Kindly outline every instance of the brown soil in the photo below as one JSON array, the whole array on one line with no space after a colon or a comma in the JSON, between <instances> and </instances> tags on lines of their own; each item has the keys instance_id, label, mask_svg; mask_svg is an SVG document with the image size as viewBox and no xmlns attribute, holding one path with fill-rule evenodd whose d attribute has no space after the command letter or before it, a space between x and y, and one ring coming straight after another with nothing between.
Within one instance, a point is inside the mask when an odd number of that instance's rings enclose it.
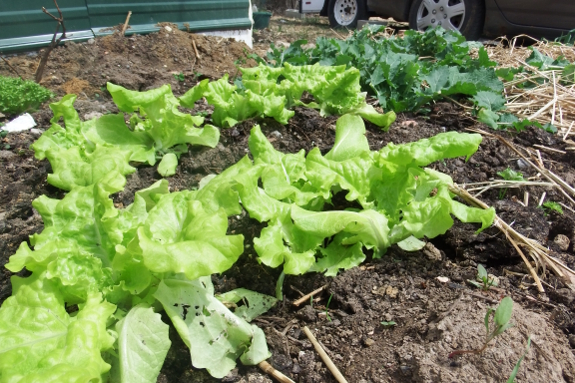
<instances>
[{"instance_id":1,"label":"brown soil","mask_svg":"<svg viewBox=\"0 0 575 383\"><path fill-rule=\"evenodd\" d=\"M551 274L545 274L547 296L539 296L517 252L494 227L475 235L476 226L457 223L446 235L432 240L423 251L407 253L394 246L383 259L369 261L332 279L316 274L287 277L284 284L285 301L255 321L266 333L274 367L298 382L336 382L301 330L305 324L312 330L349 382L505 382L525 349L528 335L533 343L517 375L517 382L575 382L575 292ZM155 34L125 38L116 34L86 43L68 44L53 51L42 83L60 96L73 91L80 95L76 105L82 119L118 111L103 88L108 80L134 90L147 90L169 82L177 95L189 89L201 77L219 78L225 73L236 74L236 60L245 61L246 45L229 40L164 30ZM35 160L29 146L38 137L38 131L9 134L0 143L0 262L3 266L21 243L44 228L30 201L43 194L60 199L64 193L46 183L46 176L51 170L48 162ZM325 153L333 144L335 118L323 118L313 110L299 109L286 127L271 120L246 121L232 129L222 131L221 144L214 149L194 148L181 158L177 174L169 178L172 190L196 187L203 175L220 172L246 154L249 129L258 122L278 150L292 152L317 146ZM533 206L545 190L548 200L566 202L557 190L537 188L509 190L501 200L497 189L486 192L480 197L525 236L537 239L571 268L575 268L573 245L575 238L575 215L567 209L563 215L545 212ZM368 139L373 150L390 143L409 142L445 131L485 128L452 104L438 103L429 116L401 114L386 134L368 124ZM526 177L537 175L521 163L512 152L495 139L485 138L478 152L467 162L457 158L436 163L432 167L448 174L458 183L486 181L508 167L522 171ZM230 219L231 229L246 236L246 252L231 270L213 279L219 291L242 287L273 295L279 271L259 265L253 258L251 242L261 227L245 215ZM484 337L483 318L488 307L494 307L503 295L511 295L515 303L512 321L515 325L492 343L484 353L449 359L447 354L457 349L480 348ZM172 345L158 382L216 382L206 372L193 369L185 346L172 330ZM126 190L115 197L117 203L130 204L134 191L152 184L160 177L155 168L142 166L129 178ZM273 18L270 29L255 33L257 52L265 52L271 40L293 42L302 31L285 36L276 27L289 23L304 28L309 24ZM572 185L575 180L575 155L541 152L545 165ZM529 147L536 144L562 149L562 142L544 131L532 129L520 134L503 134L517 146ZM500 279L499 289L484 293L471 289L465 281L474 277L479 262ZM254 367L240 366L222 381L229 382L272 382L271 378ZM31 78L39 57L33 54L23 54L8 59L25 77ZM298 297L326 284L326 291L298 308L292 304ZM11 294L10 273L3 268L0 277L0 302ZM41 132L49 127L50 111L47 106L33 114ZM525 189L533 196L527 209L520 204ZM566 247L553 241L561 234L570 240ZM323 25L306 34L332 33ZM0 75L10 75L9 68L0 64ZM384 327L381 321L396 321L396 326ZM439 281L437 277L449 277L447 284ZM172 75L183 73L184 82ZM199 55L195 55L192 40L196 43Z\"/></svg>"}]
</instances>

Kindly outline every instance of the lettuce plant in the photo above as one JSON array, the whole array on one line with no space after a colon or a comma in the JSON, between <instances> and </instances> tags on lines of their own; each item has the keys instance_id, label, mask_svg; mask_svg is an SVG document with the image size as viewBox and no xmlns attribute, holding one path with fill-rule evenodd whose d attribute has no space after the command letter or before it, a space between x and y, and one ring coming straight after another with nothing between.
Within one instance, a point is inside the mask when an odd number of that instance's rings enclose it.
<instances>
[{"instance_id":1,"label":"lettuce plant","mask_svg":"<svg viewBox=\"0 0 575 383\"><path fill-rule=\"evenodd\" d=\"M18 114L24 112L36 110L41 104L55 96L51 91L32 81L26 80L19 78L0 76L0 112L6 114Z\"/></svg>"},{"instance_id":2,"label":"lettuce plant","mask_svg":"<svg viewBox=\"0 0 575 383\"><path fill-rule=\"evenodd\" d=\"M179 102L166 87L139 93L110 86L110 91L122 112L131 113L129 128L122 114L81 122L73 106L74 96L67 96L51 106L54 113L51 128L33 145L37 158L47 158L53 166L47 181L69 192L62 200L41 196L32 203L43 218L45 229L22 244L6 266L12 272L29 269L31 277L12 277L13 293L0 308L0 376L6 381L68 381L155 382L170 344L167 327L157 313L163 309L189 349L193 366L207 369L214 377L223 378L240 359L244 364L257 364L270 356L263 331L248 322L275 304L275 298L239 289L215 298L210 275L228 270L243 252L243 235L228 235L228 217L246 210L253 219L268 223L254 243L261 262L271 267L283 266L286 275L314 271L334 275L340 270L353 267L365 260L365 249L371 249L375 257L382 256L393 243L412 250L422 246L421 238L442 235L453 223L452 215L465 222L479 222L484 229L493 221L494 211L470 208L453 200L448 190L451 178L424 167L442 158L469 156L479 147L481 135L448 133L414 143L388 146L378 151L369 150L363 121L357 113L344 115L337 121L335 146L323 156L317 148L307 153L285 154L275 150L256 125L248 141L253 161L247 156L218 175L204 179L197 190L170 193L165 179L135 193L133 204L117 209L110 195L124 189L127 175L136 170L129 162L155 162L155 152L186 143L215 144L215 128L198 129L199 120L178 111ZM335 193L345 193L351 207L340 210L328 209ZM167 152L161 172L171 173L175 158ZM247 300L250 304L230 309L240 300ZM186 95L188 101L201 96L200 92ZM63 116L65 128L57 122Z\"/></svg>"}]
</instances>

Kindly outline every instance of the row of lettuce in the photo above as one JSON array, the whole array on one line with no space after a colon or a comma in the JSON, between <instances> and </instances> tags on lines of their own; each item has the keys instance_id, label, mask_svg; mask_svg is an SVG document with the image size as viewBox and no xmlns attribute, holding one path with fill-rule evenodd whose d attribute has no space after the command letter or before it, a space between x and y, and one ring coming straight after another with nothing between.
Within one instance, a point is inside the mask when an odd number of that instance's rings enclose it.
<instances>
[{"instance_id":1,"label":"row of lettuce","mask_svg":"<svg viewBox=\"0 0 575 383\"><path fill-rule=\"evenodd\" d=\"M386 27L372 25L355 32L345 40L319 37L313 47L309 47L306 40L295 41L289 48L277 48L273 45L267 56L268 65L280 67L287 63L294 65L344 65L356 68L360 71L362 90L377 98L381 106L397 113L405 111L428 113L434 101L456 99L470 106L477 119L494 129L515 129L520 131L529 125L534 125L551 132L557 131L553 125L522 119L506 111L505 87L510 86L517 88L534 89L550 79L538 75L538 71L554 70L561 85L572 86L574 82L575 65L562 57L555 59L541 53L535 47L530 47L532 52L523 65L515 67L504 67L491 60L485 47L480 43L466 40L461 34L440 28L429 29L425 32L407 31L400 37L381 38ZM533 76L524 76L526 72Z\"/></svg>"},{"instance_id":2,"label":"row of lettuce","mask_svg":"<svg viewBox=\"0 0 575 383\"><path fill-rule=\"evenodd\" d=\"M386 128L396 119L394 113L380 114L365 102L356 68L285 65L280 69L262 66L244 70L241 92L225 78L214 82L204 81L178 99L167 85L147 92L133 92L109 83L108 89L122 113L81 121L74 107L74 95L51 105L54 115L50 128L32 145L38 159L48 158L53 168L47 182L68 192L62 200L41 196L32 203L43 218L45 229L20 246L6 266L12 273L26 269L33 273L28 277L12 276L13 293L0 308L0 378L12 382L78 382L82 381L155 382L170 345L167 326L158 313L163 309L190 350L192 364L221 379L234 367L238 358L245 364L256 364L270 356L263 331L248 321L272 307L276 299L241 288L215 298L210 275L228 270L244 251L244 236L228 234L228 217L247 211L250 218L266 225L253 241L258 261L270 267L282 267L286 274L321 272L331 276L364 262L367 251L380 258L393 243L409 251L423 247L422 238L432 238L452 227L454 217L488 227L494 218L494 211L471 208L457 202L449 192L451 177L424 167L440 159L473 155L481 141L480 135L449 132L413 143L387 146L377 151L370 151L362 117ZM178 156L187 150L187 144L215 147L219 138L218 128L203 124L203 118L180 112L178 106L192 107L202 96L215 108L211 119L219 125L233 125L245 119L264 115L286 124L296 106L316 107L324 114L339 114L334 147L324 155L317 149L285 154L275 150L257 125L252 129L249 141L250 154L220 174L204 178L199 189L171 193L165 179L135 193L132 205L118 209L110 196L124 189L127 175L136 171L134 163L154 164L158 155L163 158L157 168L165 175L174 174ZM332 197L343 192L349 207L333 211ZM315 99L307 105L300 101L305 90ZM227 308L240 301L249 302L233 311Z\"/></svg>"}]
</instances>

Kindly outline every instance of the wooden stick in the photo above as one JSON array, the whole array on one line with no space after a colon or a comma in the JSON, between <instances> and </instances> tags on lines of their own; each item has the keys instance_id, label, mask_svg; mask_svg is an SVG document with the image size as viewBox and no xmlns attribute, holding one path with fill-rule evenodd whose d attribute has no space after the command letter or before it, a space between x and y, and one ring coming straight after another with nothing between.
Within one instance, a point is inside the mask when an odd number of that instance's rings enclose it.
<instances>
[{"instance_id":1,"label":"wooden stick","mask_svg":"<svg viewBox=\"0 0 575 383\"><path fill-rule=\"evenodd\" d=\"M268 362L264 361L263 361L258 364L261 370L262 370L266 373L274 378L278 381L282 383L295 383L295 382L285 375L271 366Z\"/></svg>"},{"instance_id":2,"label":"wooden stick","mask_svg":"<svg viewBox=\"0 0 575 383\"><path fill-rule=\"evenodd\" d=\"M132 14L132 11L129 11L126 18L125 22L122 29L121 34L123 37L125 34L125 32L128 26L130 18Z\"/></svg>"},{"instance_id":3,"label":"wooden stick","mask_svg":"<svg viewBox=\"0 0 575 383\"><path fill-rule=\"evenodd\" d=\"M336 380L340 383L347 383L347 381L323 349L315 337L311 332L307 326L303 326L303 330L306 335L311 342L325 364L333 375Z\"/></svg>"},{"instance_id":4,"label":"wooden stick","mask_svg":"<svg viewBox=\"0 0 575 383\"><path fill-rule=\"evenodd\" d=\"M195 41L193 37L192 38L192 45L197 59L201 59L201 57L197 49Z\"/></svg>"},{"instance_id":5,"label":"wooden stick","mask_svg":"<svg viewBox=\"0 0 575 383\"><path fill-rule=\"evenodd\" d=\"M566 152L562 150L552 148L541 145L535 144L533 146L542 150L552 152L563 154L566 154Z\"/></svg>"},{"instance_id":6,"label":"wooden stick","mask_svg":"<svg viewBox=\"0 0 575 383\"><path fill-rule=\"evenodd\" d=\"M316 295L318 294L326 288L328 287L328 284L326 284L306 295L293 302L294 307L295 306L298 306L307 301L314 295Z\"/></svg>"}]
</instances>

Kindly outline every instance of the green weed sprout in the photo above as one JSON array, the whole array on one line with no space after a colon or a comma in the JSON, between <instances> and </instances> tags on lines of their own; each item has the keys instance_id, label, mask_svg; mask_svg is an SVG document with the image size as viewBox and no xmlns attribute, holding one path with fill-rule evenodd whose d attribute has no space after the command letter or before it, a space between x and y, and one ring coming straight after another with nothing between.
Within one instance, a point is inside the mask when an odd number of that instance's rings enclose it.
<instances>
[{"instance_id":1,"label":"green weed sprout","mask_svg":"<svg viewBox=\"0 0 575 383\"><path fill-rule=\"evenodd\" d=\"M510 181L525 181L521 172L514 171L514 170L508 167L508 168L503 171L497 172L497 174L505 180ZM499 199L503 199L504 198L506 194L508 189L504 188L500 190L499 195Z\"/></svg>"},{"instance_id":2,"label":"green weed sprout","mask_svg":"<svg viewBox=\"0 0 575 383\"><path fill-rule=\"evenodd\" d=\"M526 350L525 351L516 364L509 378L506 383L513 383L518 372L520 365L530 348L531 341L531 337L529 336L528 338Z\"/></svg>"},{"instance_id":3,"label":"green weed sprout","mask_svg":"<svg viewBox=\"0 0 575 383\"><path fill-rule=\"evenodd\" d=\"M563 210L560 204L556 202L550 201L548 201L542 204L543 208L547 211L554 211L560 214L561 215L563 214Z\"/></svg>"},{"instance_id":4,"label":"green weed sprout","mask_svg":"<svg viewBox=\"0 0 575 383\"><path fill-rule=\"evenodd\" d=\"M484 322L486 329L486 338L482 348L474 350L457 350L450 353L447 357L452 358L458 355L467 354L479 354L483 352L491 341L497 336L502 334L507 329L513 326L513 324L509 323L512 313L513 302L510 297L504 297L501 301L496 310L489 308L484 318ZM495 325L491 332L489 326L489 320L492 313L494 313L494 317L493 320Z\"/></svg>"},{"instance_id":5,"label":"green weed sprout","mask_svg":"<svg viewBox=\"0 0 575 383\"><path fill-rule=\"evenodd\" d=\"M180 82L184 82L185 80L185 75L181 72L178 74L173 74L173 77Z\"/></svg>"},{"instance_id":6,"label":"green weed sprout","mask_svg":"<svg viewBox=\"0 0 575 383\"><path fill-rule=\"evenodd\" d=\"M384 328L390 328L397 325L397 323L393 321L382 321L381 324Z\"/></svg>"},{"instance_id":7,"label":"green weed sprout","mask_svg":"<svg viewBox=\"0 0 575 383\"><path fill-rule=\"evenodd\" d=\"M333 296L333 294L331 294L328 299L325 310L326 317L330 323L332 321L330 316L329 313L329 306L331 302L331 300Z\"/></svg>"},{"instance_id":8,"label":"green weed sprout","mask_svg":"<svg viewBox=\"0 0 575 383\"><path fill-rule=\"evenodd\" d=\"M478 288L480 288L485 291L489 290L491 286L496 286L498 285L497 281L493 278L490 278L485 268L480 264L478 264L477 268L478 272L476 277L481 283L472 280L468 280L469 283Z\"/></svg>"}]
</instances>

